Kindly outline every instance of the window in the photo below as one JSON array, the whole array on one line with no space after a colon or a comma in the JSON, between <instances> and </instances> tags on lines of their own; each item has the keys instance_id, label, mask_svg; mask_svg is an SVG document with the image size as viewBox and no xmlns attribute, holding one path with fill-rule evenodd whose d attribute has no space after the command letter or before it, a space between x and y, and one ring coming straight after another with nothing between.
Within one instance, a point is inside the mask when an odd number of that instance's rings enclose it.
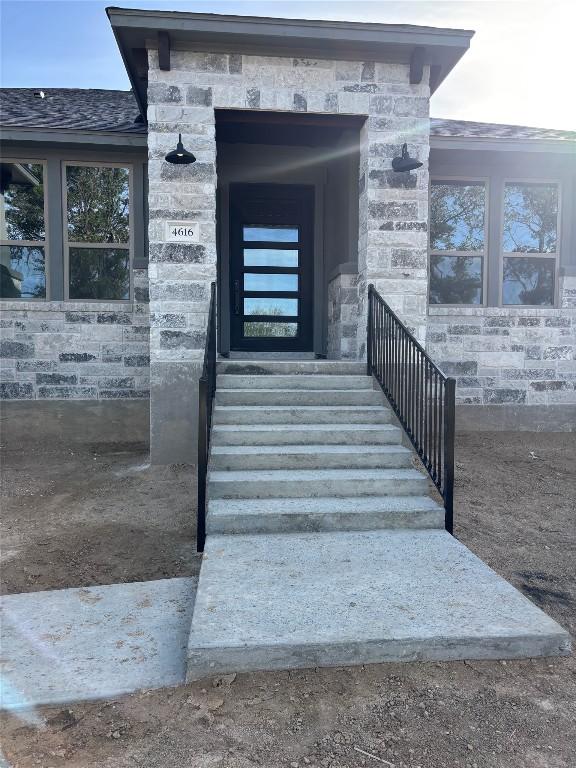
<instances>
[{"instance_id":1,"label":"window","mask_svg":"<svg viewBox=\"0 0 576 768\"><path fill-rule=\"evenodd\" d=\"M502 305L525 305L554 306L558 251L558 220L559 200L557 183L506 182L504 186L504 208L502 245L503 255L502 278Z\"/></svg>"},{"instance_id":2,"label":"window","mask_svg":"<svg viewBox=\"0 0 576 768\"><path fill-rule=\"evenodd\" d=\"M44 184L45 168L42 162L11 161L3 160L0 164L0 299L46 299L47 293L45 207L45 189Z\"/></svg>"},{"instance_id":3,"label":"window","mask_svg":"<svg viewBox=\"0 0 576 768\"><path fill-rule=\"evenodd\" d=\"M65 226L64 230L67 296L69 300L129 300L131 293L130 277L131 249L130 215L131 169L123 166L92 164L66 164L64 168Z\"/></svg>"},{"instance_id":4,"label":"window","mask_svg":"<svg viewBox=\"0 0 576 768\"><path fill-rule=\"evenodd\" d=\"M484 301L486 224L486 185L484 181L444 179L431 181L430 210L430 287L429 300L431 304L456 305L482 305Z\"/></svg>"}]
</instances>

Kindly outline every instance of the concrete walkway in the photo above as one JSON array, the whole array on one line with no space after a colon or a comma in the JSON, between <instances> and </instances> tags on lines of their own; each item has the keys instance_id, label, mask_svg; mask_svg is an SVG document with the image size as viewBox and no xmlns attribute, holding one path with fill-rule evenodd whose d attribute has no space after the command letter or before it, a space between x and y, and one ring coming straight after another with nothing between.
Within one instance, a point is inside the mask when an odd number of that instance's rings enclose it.
<instances>
[{"instance_id":1,"label":"concrete walkway","mask_svg":"<svg viewBox=\"0 0 576 768\"><path fill-rule=\"evenodd\" d=\"M343 666L364 663L434 660L503 659L566 655L570 652L570 638L567 632L444 530L415 530L208 536L193 617L188 655L188 680L222 673L321 666Z\"/></svg>"},{"instance_id":2,"label":"concrete walkway","mask_svg":"<svg viewBox=\"0 0 576 768\"><path fill-rule=\"evenodd\" d=\"M111 697L139 690L182 684L185 678L186 648L197 579L175 578L162 580L19 594L1 598L2 620L2 687L0 705L7 709L25 709L40 705Z\"/></svg>"}]
</instances>

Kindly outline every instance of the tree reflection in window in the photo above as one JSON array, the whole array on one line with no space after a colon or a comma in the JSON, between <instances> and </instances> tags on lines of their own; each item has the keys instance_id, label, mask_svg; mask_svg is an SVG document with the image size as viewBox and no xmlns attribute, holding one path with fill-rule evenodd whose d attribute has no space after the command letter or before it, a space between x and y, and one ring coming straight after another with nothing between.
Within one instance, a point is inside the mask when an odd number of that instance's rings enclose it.
<instances>
[{"instance_id":1,"label":"tree reflection in window","mask_svg":"<svg viewBox=\"0 0 576 768\"><path fill-rule=\"evenodd\" d=\"M430 202L430 246L432 251L477 251L484 249L485 187L483 183L477 183L453 181L432 181Z\"/></svg>"},{"instance_id":2,"label":"tree reflection in window","mask_svg":"<svg viewBox=\"0 0 576 768\"><path fill-rule=\"evenodd\" d=\"M556 253L558 206L558 188L556 184L506 183L504 198L504 225L503 250L507 253L519 252L524 253Z\"/></svg>"},{"instance_id":3,"label":"tree reflection in window","mask_svg":"<svg viewBox=\"0 0 576 768\"><path fill-rule=\"evenodd\" d=\"M0 298L11 299L42 299L46 297L46 288L44 194L44 169L42 163L28 163L17 161L1 161L0 166Z\"/></svg>"},{"instance_id":4,"label":"tree reflection in window","mask_svg":"<svg viewBox=\"0 0 576 768\"><path fill-rule=\"evenodd\" d=\"M126 300L130 298L130 171L126 167L66 165L67 233L69 261L68 294L70 299L101 300Z\"/></svg>"},{"instance_id":5,"label":"tree reflection in window","mask_svg":"<svg viewBox=\"0 0 576 768\"><path fill-rule=\"evenodd\" d=\"M127 243L129 239L129 173L128 168L83 166L68 166L66 175L67 187L68 241L73 242L100 243Z\"/></svg>"},{"instance_id":6,"label":"tree reflection in window","mask_svg":"<svg viewBox=\"0 0 576 768\"><path fill-rule=\"evenodd\" d=\"M483 182L448 180L434 180L431 187L430 204L430 282L429 299L431 304L479 305L483 300L483 279L485 236L485 186Z\"/></svg>"},{"instance_id":7,"label":"tree reflection in window","mask_svg":"<svg viewBox=\"0 0 576 768\"><path fill-rule=\"evenodd\" d=\"M527 305L554 306L555 263L553 259L544 258L505 257L503 268L503 305Z\"/></svg>"},{"instance_id":8,"label":"tree reflection in window","mask_svg":"<svg viewBox=\"0 0 576 768\"><path fill-rule=\"evenodd\" d=\"M444 256L432 255L430 267L430 304L480 304L482 300L482 258L475 256Z\"/></svg>"}]
</instances>

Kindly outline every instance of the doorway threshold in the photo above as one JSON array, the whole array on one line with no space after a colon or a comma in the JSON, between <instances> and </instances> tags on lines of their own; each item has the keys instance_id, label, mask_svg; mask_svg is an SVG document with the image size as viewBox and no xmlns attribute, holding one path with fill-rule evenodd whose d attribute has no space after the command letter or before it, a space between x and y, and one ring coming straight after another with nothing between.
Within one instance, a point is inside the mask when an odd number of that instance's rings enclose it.
<instances>
[{"instance_id":1,"label":"doorway threshold","mask_svg":"<svg viewBox=\"0 0 576 768\"><path fill-rule=\"evenodd\" d=\"M218 356L218 360L271 360L288 361L311 360L315 360L316 356L314 352L283 352L285 351L274 352L270 351L264 352L231 351L228 357Z\"/></svg>"}]
</instances>

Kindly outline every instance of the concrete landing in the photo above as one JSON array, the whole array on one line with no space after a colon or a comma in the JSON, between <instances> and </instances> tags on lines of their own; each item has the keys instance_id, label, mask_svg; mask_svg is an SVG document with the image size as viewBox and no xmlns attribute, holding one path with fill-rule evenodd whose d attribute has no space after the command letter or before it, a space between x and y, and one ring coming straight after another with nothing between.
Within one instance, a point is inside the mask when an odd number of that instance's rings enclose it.
<instances>
[{"instance_id":1,"label":"concrete landing","mask_svg":"<svg viewBox=\"0 0 576 768\"><path fill-rule=\"evenodd\" d=\"M34 706L109 697L139 690L183 684L185 676L186 649L196 583L193 578L176 578L163 580L19 594L1 598L2 620L2 687L0 703L4 709L26 709Z\"/></svg>"},{"instance_id":2,"label":"concrete landing","mask_svg":"<svg viewBox=\"0 0 576 768\"><path fill-rule=\"evenodd\" d=\"M445 531L385 531L222 536L212 534L207 540L188 648L188 681L222 672L346 665L391 661L515 658L568 654L571 645L568 633Z\"/></svg>"}]
</instances>

